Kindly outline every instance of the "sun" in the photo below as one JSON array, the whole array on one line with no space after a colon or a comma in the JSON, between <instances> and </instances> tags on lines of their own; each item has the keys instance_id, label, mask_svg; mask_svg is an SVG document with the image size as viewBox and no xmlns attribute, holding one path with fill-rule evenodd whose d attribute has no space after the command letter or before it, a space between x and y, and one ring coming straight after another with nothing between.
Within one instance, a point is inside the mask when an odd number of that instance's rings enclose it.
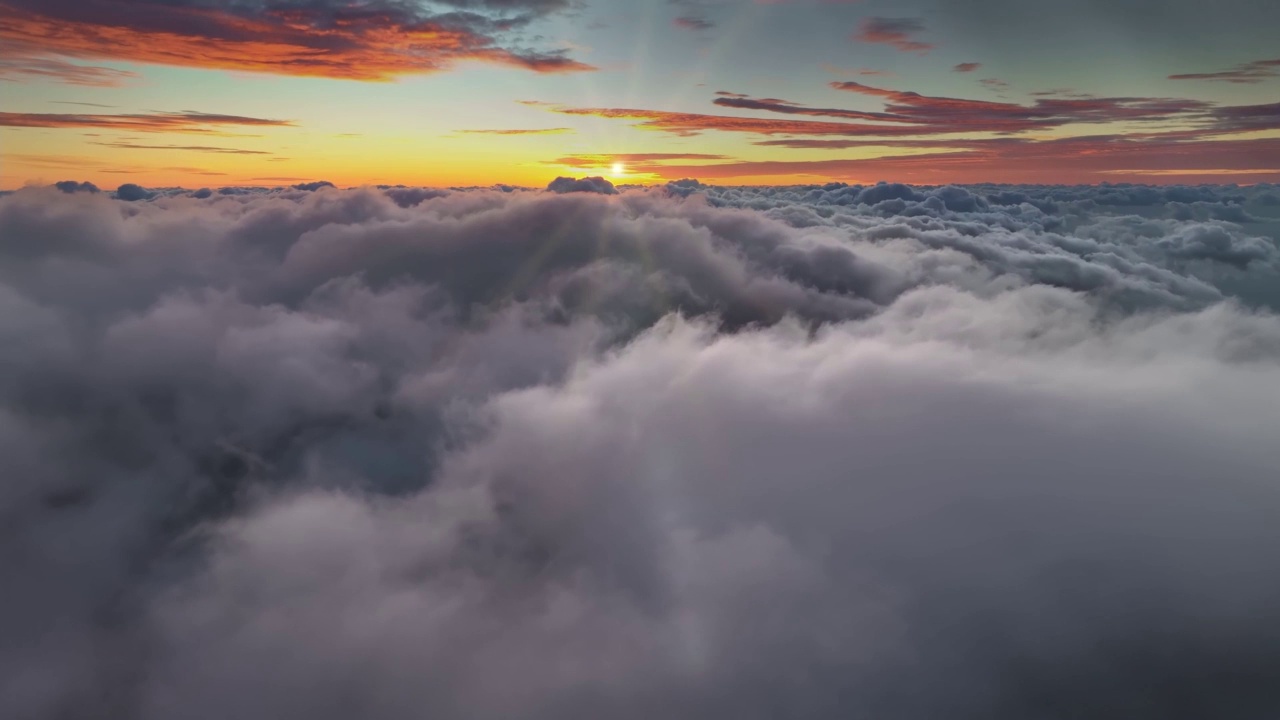
<instances>
[{"instance_id":1,"label":"sun","mask_svg":"<svg viewBox=\"0 0 1280 720\"><path fill-rule=\"evenodd\" d=\"M625 166L620 162L614 162L611 166L611 174L615 176L622 176L625 172Z\"/></svg>"}]
</instances>

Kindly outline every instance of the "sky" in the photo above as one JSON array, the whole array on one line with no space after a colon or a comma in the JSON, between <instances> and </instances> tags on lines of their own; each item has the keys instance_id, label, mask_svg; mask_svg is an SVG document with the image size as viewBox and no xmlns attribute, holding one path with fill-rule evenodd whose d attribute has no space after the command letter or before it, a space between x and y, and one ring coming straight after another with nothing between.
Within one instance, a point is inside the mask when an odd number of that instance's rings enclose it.
<instances>
[{"instance_id":1,"label":"sky","mask_svg":"<svg viewBox=\"0 0 1280 720\"><path fill-rule=\"evenodd\" d=\"M0 0L0 189L74 179L112 188L127 182L149 187L270 186L325 179L340 186L395 184L439 186L543 185L557 176L603 175L616 183L650 184L685 177L723 184L849 183L1252 183L1280 181L1280 50L1275 42L1280 4L1263 0L1165 0L1046 2L1033 0L231 0Z\"/></svg>"}]
</instances>

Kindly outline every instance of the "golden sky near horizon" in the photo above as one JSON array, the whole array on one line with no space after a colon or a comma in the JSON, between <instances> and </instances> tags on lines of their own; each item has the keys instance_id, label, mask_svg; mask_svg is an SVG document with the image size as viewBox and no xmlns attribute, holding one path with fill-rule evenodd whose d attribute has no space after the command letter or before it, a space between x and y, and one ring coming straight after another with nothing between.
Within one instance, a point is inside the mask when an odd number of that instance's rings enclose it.
<instances>
[{"instance_id":1,"label":"golden sky near horizon","mask_svg":"<svg viewBox=\"0 0 1280 720\"><path fill-rule=\"evenodd\" d=\"M229 5L198 0L4 0L0 2L0 188L75 179L110 188L124 183L157 186L281 185L326 179L339 185L542 185L558 175L602 175L616 182L650 183L688 176L725 184L905 181L915 183L1280 182L1280 64L1269 29L1280 9L1238 0L1211 14L1188 0L1168 3L1159 18L1095 8L1088 12L1001 0L820 2L816 0L669 0L639 3L558 0L401 2L389 0L266 0Z\"/></svg>"}]
</instances>

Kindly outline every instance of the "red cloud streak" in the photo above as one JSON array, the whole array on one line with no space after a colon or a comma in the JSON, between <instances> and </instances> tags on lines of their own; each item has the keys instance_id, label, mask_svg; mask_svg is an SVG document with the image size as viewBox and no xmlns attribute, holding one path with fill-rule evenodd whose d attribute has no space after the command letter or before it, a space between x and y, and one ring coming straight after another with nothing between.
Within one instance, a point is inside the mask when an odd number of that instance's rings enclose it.
<instances>
[{"instance_id":1,"label":"red cloud streak","mask_svg":"<svg viewBox=\"0 0 1280 720\"><path fill-rule=\"evenodd\" d=\"M854 35L854 39L863 42L891 45L901 51L925 53L932 49L934 45L912 39L914 35L924 31L923 21L913 18L897 18L871 17L865 19L860 23L858 32Z\"/></svg>"},{"instance_id":2,"label":"red cloud streak","mask_svg":"<svg viewBox=\"0 0 1280 720\"><path fill-rule=\"evenodd\" d=\"M840 179L858 183L889 179L926 184L973 183L1091 184L1101 182L1187 183L1232 181L1241 182L1280 182L1280 138L1214 141L1181 141L1165 139L1134 140L1117 136L1098 136L1039 142L1006 140L952 143L957 150L906 156L901 155L864 159L839 159L800 161L750 161L701 165L670 165L632 166L633 171L655 173L667 178L696 177L706 180L727 180L773 176L810 176L816 179Z\"/></svg>"},{"instance_id":3,"label":"red cloud streak","mask_svg":"<svg viewBox=\"0 0 1280 720\"><path fill-rule=\"evenodd\" d=\"M418 16L395 10L359 10L336 3L329 9L323 1L293 8L276 7L243 14L194 4L93 0L70 3L65 0L0 0L0 57L38 57L51 54L82 58L100 58L168 65L363 80L387 80L399 75L441 71L460 61L475 60L523 68L538 72L562 72L594 69L559 52L535 52L506 48L496 35L527 18L499 19L450 15Z\"/></svg>"},{"instance_id":4,"label":"red cloud streak","mask_svg":"<svg viewBox=\"0 0 1280 720\"><path fill-rule=\"evenodd\" d=\"M219 114L193 112L171 113L103 114L18 113L0 112L0 126L35 128L98 128L142 132L194 133L216 133L221 126L294 126L292 121Z\"/></svg>"}]
</instances>

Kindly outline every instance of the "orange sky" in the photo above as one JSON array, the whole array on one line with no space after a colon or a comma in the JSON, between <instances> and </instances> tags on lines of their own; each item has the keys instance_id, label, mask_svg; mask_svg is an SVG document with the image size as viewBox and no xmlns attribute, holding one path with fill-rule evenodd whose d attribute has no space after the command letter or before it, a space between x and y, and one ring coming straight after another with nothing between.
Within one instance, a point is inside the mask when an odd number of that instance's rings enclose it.
<instances>
[{"instance_id":1,"label":"orange sky","mask_svg":"<svg viewBox=\"0 0 1280 720\"><path fill-rule=\"evenodd\" d=\"M327 0L302 6L272 0L253 10L214 9L193 0L157 4L151 0L0 0L0 76L6 91L0 114L0 188L75 178L110 188L126 182L150 186L276 185L323 179L339 184L540 185L559 175L603 174L616 182L650 183L687 176L727 184L902 181L915 183L1280 182L1280 65L1265 35L1249 26L1219 40L1212 20L1186 20L1186 36L1199 39L1195 56L1179 57L1178 1L1158 31L1123 26L1126 44L1098 44L1097 33L1122 19L1100 16L1079 29L1064 15L1061 31L1018 57L1023 37L1013 25L972 28L938 0L903 0L889 16L878 3L625 3L596 0L578 8L560 0L517 0L484 12L443 14L424 5Z\"/></svg>"}]
</instances>

